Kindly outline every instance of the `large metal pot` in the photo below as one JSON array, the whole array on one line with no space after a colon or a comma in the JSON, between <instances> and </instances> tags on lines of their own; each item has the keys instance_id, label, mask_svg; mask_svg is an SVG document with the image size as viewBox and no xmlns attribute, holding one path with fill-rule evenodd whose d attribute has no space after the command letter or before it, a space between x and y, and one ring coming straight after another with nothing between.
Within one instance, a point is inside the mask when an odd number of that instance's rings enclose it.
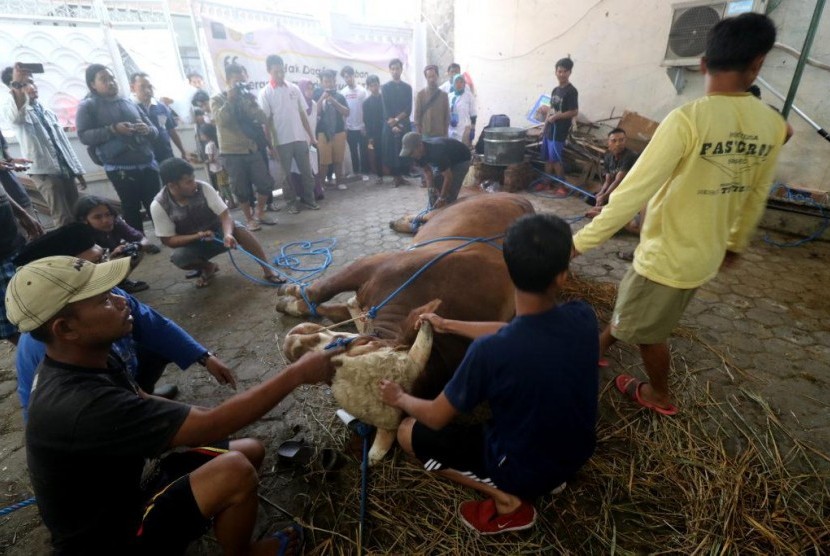
<instances>
[{"instance_id":1,"label":"large metal pot","mask_svg":"<svg viewBox=\"0 0 830 556\"><path fill-rule=\"evenodd\" d=\"M500 127L496 128L491 128L484 131L484 163L490 165L504 166L521 163L524 159L525 141L526 130L522 128L512 127Z\"/></svg>"}]
</instances>

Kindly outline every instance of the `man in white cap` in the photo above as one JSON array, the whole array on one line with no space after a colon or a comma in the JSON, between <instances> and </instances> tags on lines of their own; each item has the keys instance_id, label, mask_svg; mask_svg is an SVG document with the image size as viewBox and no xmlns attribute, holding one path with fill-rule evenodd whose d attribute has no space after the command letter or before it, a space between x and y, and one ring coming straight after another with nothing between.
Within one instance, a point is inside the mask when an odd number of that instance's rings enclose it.
<instances>
[{"instance_id":1,"label":"man in white cap","mask_svg":"<svg viewBox=\"0 0 830 556\"><path fill-rule=\"evenodd\" d=\"M132 317L125 299L110 291L128 275L130 262L125 258L97 265L81 259L60 256L40 259L20 268L10 282L4 297L9 321L46 344L46 353L33 386L26 433L27 463L41 515L52 536L53 550L60 554L180 554L212 524L217 540L225 554L299 554L302 547L302 529L294 525L258 542L250 541L257 512L257 470L264 456L264 448L256 439L226 441L227 436L263 416L298 385L329 381L334 373L329 358L339 352L309 354L258 386L233 397L216 408L198 408L145 394L127 375L122 364L110 356L111 343L132 331ZM167 454L156 466L158 473L141 479L146 462L173 448L204 445L201 449Z\"/></svg>"}]
</instances>

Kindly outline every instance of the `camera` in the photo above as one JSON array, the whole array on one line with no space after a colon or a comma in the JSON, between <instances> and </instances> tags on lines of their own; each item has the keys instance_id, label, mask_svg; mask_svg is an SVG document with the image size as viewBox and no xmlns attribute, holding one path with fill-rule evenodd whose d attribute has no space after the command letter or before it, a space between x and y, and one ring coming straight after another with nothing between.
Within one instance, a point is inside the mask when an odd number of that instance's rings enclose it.
<instances>
[{"instance_id":1,"label":"camera","mask_svg":"<svg viewBox=\"0 0 830 556\"><path fill-rule=\"evenodd\" d=\"M244 92L246 93L251 91L251 84L247 82L238 82L234 84L234 86L239 92Z\"/></svg>"},{"instance_id":2,"label":"camera","mask_svg":"<svg viewBox=\"0 0 830 556\"><path fill-rule=\"evenodd\" d=\"M141 251L141 247L140 243L136 242L131 242L133 243L128 243L124 246L123 255L125 257L137 258Z\"/></svg>"}]
</instances>

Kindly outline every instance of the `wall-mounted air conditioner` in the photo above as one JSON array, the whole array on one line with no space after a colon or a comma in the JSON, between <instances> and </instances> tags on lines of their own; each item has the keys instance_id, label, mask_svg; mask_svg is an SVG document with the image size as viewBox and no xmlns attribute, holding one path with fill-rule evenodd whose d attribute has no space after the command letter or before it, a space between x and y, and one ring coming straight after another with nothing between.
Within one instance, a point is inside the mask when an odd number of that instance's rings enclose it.
<instances>
[{"instance_id":1,"label":"wall-mounted air conditioner","mask_svg":"<svg viewBox=\"0 0 830 556\"><path fill-rule=\"evenodd\" d=\"M673 13L663 65L676 67L681 66L699 66L700 58L704 53L707 35L710 29L723 18L735 16L747 12L753 12L762 13L766 10L767 0L706 0L673 4L672 9Z\"/></svg>"}]
</instances>

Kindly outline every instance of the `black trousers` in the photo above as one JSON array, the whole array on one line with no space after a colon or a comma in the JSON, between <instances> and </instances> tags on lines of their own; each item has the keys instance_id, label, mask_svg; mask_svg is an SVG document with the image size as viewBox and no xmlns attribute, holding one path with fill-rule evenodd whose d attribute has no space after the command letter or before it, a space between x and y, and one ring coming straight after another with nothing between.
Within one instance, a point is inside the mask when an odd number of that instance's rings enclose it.
<instances>
[{"instance_id":1,"label":"black trousers","mask_svg":"<svg viewBox=\"0 0 830 556\"><path fill-rule=\"evenodd\" d=\"M149 167L135 170L115 170L106 172L108 178L112 183L120 200L124 219L128 225L143 233L143 224L140 213L142 205L150 216L150 206L155 196L161 188L160 176L157 170Z\"/></svg>"},{"instance_id":2,"label":"black trousers","mask_svg":"<svg viewBox=\"0 0 830 556\"><path fill-rule=\"evenodd\" d=\"M368 139L364 132L357 130L347 130L347 142L349 146L351 157L353 172L366 174L370 172L368 157Z\"/></svg>"}]
</instances>

